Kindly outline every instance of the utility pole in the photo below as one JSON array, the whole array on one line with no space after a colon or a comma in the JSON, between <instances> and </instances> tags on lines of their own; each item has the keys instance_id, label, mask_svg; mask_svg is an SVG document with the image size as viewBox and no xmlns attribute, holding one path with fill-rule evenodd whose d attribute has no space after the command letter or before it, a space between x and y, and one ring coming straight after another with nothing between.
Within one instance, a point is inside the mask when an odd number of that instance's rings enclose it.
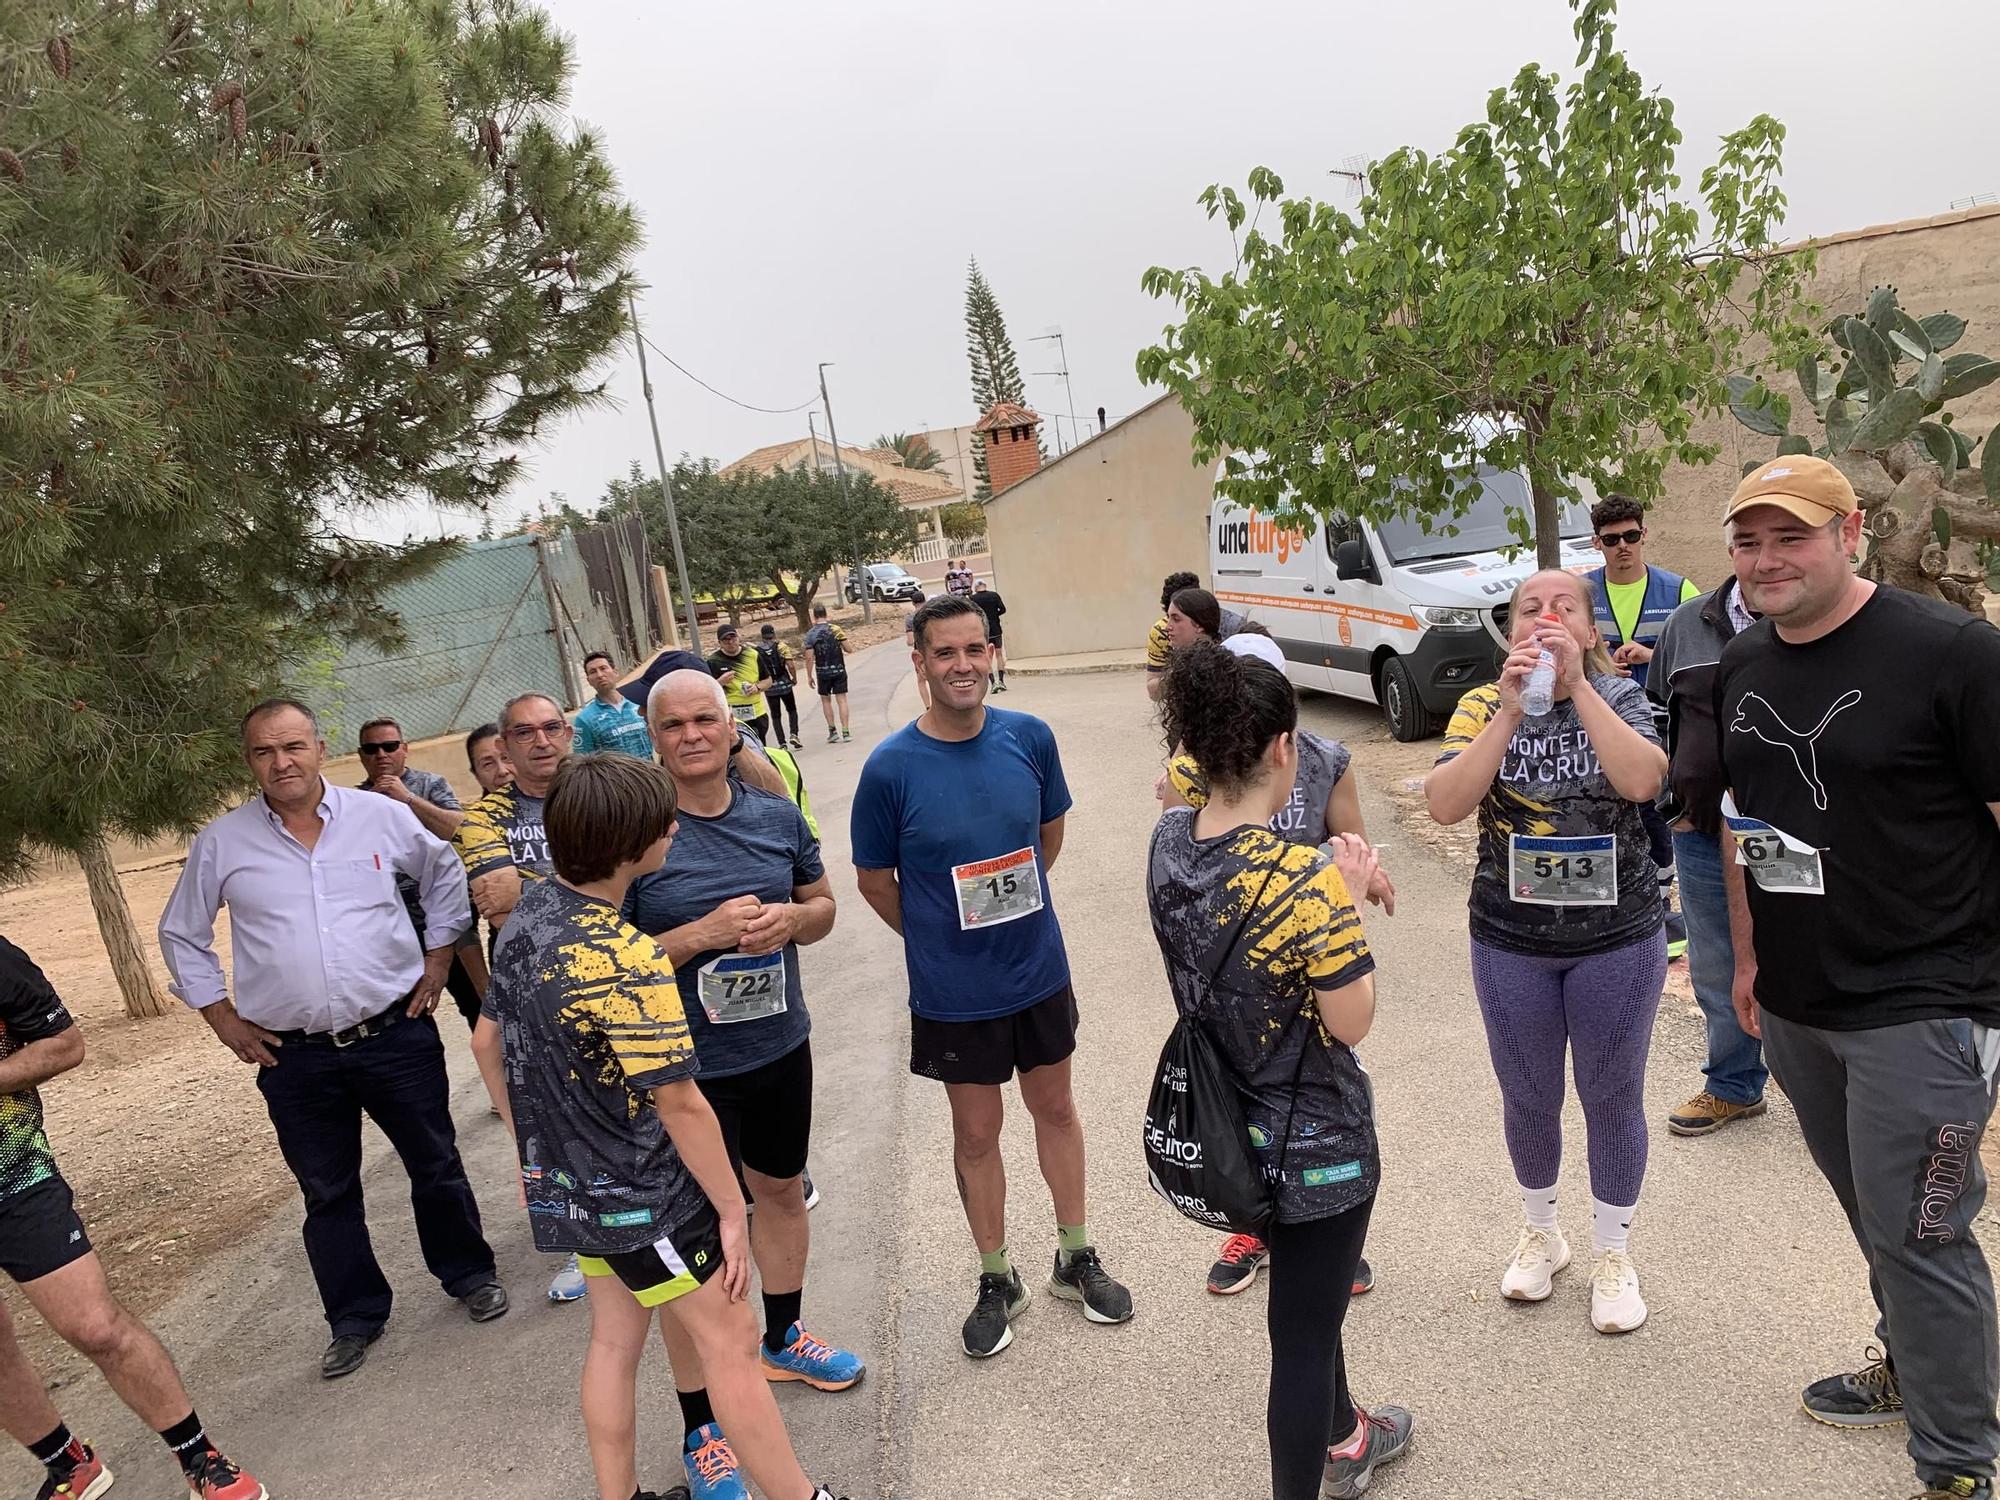
<instances>
[{"instance_id":1,"label":"utility pole","mask_svg":"<svg viewBox=\"0 0 2000 1500\"><path fill-rule=\"evenodd\" d=\"M813 467L816 474L820 469L821 463L816 428L816 414L809 411L808 417L813 459Z\"/></svg>"},{"instance_id":2,"label":"utility pole","mask_svg":"<svg viewBox=\"0 0 2000 1500\"><path fill-rule=\"evenodd\" d=\"M628 289L628 304L636 345L644 395L648 410L662 494L685 613L688 649L701 655L700 632L696 603L689 579L674 497L664 456L658 423L653 390L648 373L645 342L641 333L634 294Z\"/></svg>"},{"instance_id":3,"label":"utility pole","mask_svg":"<svg viewBox=\"0 0 2000 1500\"><path fill-rule=\"evenodd\" d=\"M832 362L820 362L818 369L823 404L829 423L829 437L843 500L849 504L850 522L850 545L854 559L855 576L863 610L864 624L873 624L872 594L861 553L858 536L853 532L851 502L844 464L841 458L834 419L828 394L824 371Z\"/></svg>"}]
</instances>

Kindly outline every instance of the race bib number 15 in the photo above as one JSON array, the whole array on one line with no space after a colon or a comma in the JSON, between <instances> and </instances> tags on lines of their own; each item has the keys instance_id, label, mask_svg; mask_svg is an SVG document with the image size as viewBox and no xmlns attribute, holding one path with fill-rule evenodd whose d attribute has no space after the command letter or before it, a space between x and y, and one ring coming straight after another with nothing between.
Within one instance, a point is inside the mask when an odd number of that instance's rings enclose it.
<instances>
[{"instance_id":1,"label":"race bib number 15","mask_svg":"<svg viewBox=\"0 0 2000 1500\"><path fill-rule=\"evenodd\" d=\"M1031 846L995 858L952 867L951 874L958 906L961 930L990 927L1033 914L1041 909L1045 903L1034 851Z\"/></svg>"}]
</instances>

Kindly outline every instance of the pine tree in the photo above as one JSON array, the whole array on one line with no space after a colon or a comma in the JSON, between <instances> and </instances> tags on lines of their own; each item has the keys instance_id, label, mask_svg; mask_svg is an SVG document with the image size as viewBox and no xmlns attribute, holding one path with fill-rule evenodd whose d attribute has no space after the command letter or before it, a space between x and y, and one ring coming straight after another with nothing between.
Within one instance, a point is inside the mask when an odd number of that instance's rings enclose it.
<instances>
[{"instance_id":1,"label":"pine tree","mask_svg":"<svg viewBox=\"0 0 2000 1500\"><path fill-rule=\"evenodd\" d=\"M593 136L565 131L557 114L573 69L567 45L542 13L516 0L188 0L169 6L14 0L0 8L0 578L0 875L20 876L40 851L81 857L129 1011L155 1014L166 1005L147 976L104 842L109 832L143 840L197 825L245 787L236 723L250 701L293 682L334 642L397 638L381 591L435 563L450 543L379 545L342 535L342 516L414 496L471 511L501 494L517 471L516 445L603 396L586 378L619 339L636 223Z\"/></svg>"},{"instance_id":2,"label":"pine tree","mask_svg":"<svg viewBox=\"0 0 2000 1500\"><path fill-rule=\"evenodd\" d=\"M1001 400L1026 405L1025 390L1015 351L996 299L975 258L969 261L965 318L973 400L980 416ZM982 502L991 497L983 435L974 434L975 497Z\"/></svg>"}]
</instances>

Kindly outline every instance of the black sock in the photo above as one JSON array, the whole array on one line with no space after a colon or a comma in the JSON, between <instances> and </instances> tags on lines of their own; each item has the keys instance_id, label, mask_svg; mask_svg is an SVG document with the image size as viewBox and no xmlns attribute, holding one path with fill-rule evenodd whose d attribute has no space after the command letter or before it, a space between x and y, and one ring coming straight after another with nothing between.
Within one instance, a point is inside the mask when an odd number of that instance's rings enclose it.
<instances>
[{"instance_id":1,"label":"black sock","mask_svg":"<svg viewBox=\"0 0 2000 1500\"><path fill-rule=\"evenodd\" d=\"M185 1472L191 1472L212 1447L197 1413L191 1410L187 1417L167 1429L161 1430L160 1436L174 1453Z\"/></svg>"},{"instance_id":2,"label":"black sock","mask_svg":"<svg viewBox=\"0 0 2000 1500\"><path fill-rule=\"evenodd\" d=\"M762 1293L766 1320L765 1347L774 1354L788 1347L790 1329L801 1317L802 1289L784 1294Z\"/></svg>"},{"instance_id":3,"label":"black sock","mask_svg":"<svg viewBox=\"0 0 2000 1500\"><path fill-rule=\"evenodd\" d=\"M706 1387L690 1391L676 1391L684 1420L685 1436L692 1436L700 1427L713 1423L715 1419Z\"/></svg>"},{"instance_id":4,"label":"black sock","mask_svg":"<svg viewBox=\"0 0 2000 1500\"><path fill-rule=\"evenodd\" d=\"M36 1442L26 1445L37 1461L62 1477L80 1460L81 1454L68 1452L76 1440L65 1423L59 1422L57 1427Z\"/></svg>"}]
</instances>

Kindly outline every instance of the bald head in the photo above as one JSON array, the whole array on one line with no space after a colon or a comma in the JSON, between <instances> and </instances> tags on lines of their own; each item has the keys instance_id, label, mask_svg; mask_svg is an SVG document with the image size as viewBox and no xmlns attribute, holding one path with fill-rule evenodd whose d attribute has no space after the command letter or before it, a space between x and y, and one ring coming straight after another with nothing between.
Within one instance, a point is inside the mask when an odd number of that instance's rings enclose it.
<instances>
[{"instance_id":1,"label":"bald head","mask_svg":"<svg viewBox=\"0 0 2000 1500\"><path fill-rule=\"evenodd\" d=\"M682 791L718 783L727 775L730 752L737 740L737 728L719 681L706 671L682 668L663 675L648 692L647 717L655 750Z\"/></svg>"}]
</instances>

